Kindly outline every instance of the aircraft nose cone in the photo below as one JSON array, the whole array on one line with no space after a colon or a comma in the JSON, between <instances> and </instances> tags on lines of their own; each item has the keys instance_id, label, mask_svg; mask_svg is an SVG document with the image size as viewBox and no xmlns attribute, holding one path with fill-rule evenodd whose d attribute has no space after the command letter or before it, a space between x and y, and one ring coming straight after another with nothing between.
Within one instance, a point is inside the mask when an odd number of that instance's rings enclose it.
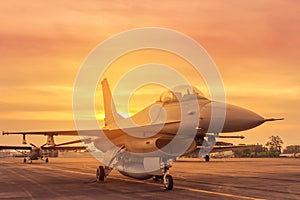
<instances>
[{"instance_id":1,"label":"aircraft nose cone","mask_svg":"<svg viewBox=\"0 0 300 200\"><path fill-rule=\"evenodd\" d=\"M265 122L265 119L259 115L247 109L236 106L230 104L226 104L226 113L223 127L222 132L234 132L247 130L255 127ZM224 109L224 104L222 103L215 102L207 104L201 109L200 116L200 127L208 127L211 115L212 105L213 105L215 110L220 110Z\"/></svg>"},{"instance_id":2,"label":"aircraft nose cone","mask_svg":"<svg viewBox=\"0 0 300 200\"><path fill-rule=\"evenodd\" d=\"M226 117L223 129L223 132L231 132L247 130L255 127L263 123L264 122L264 118L257 114L247 109L232 105L228 104L227 103L226 113Z\"/></svg>"}]
</instances>

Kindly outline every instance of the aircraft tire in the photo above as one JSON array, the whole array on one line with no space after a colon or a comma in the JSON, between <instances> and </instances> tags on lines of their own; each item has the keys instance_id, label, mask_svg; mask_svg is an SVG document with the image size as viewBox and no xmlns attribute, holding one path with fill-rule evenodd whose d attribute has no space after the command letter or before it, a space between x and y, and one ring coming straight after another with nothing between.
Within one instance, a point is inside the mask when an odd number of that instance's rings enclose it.
<instances>
[{"instance_id":1,"label":"aircraft tire","mask_svg":"<svg viewBox=\"0 0 300 200\"><path fill-rule=\"evenodd\" d=\"M205 162L209 162L210 161L210 157L211 156L207 155L205 157Z\"/></svg>"},{"instance_id":2,"label":"aircraft tire","mask_svg":"<svg viewBox=\"0 0 300 200\"><path fill-rule=\"evenodd\" d=\"M25 157L23 160L23 163L26 163L27 161L27 159Z\"/></svg>"},{"instance_id":3,"label":"aircraft tire","mask_svg":"<svg viewBox=\"0 0 300 200\"><path fill-rule=\"evenodd\" d=\"M105 178L105 171L103 166L99 166L97 169L96 175L97 181L99 181L103 182Z\"/></svg>"},{"instance_id":4,"label":"aircraft tire","mask_svg":"<svg viewBox=\"0 0 300 200\"><path fill-rule=\"evenodd\" d=\"M174 185L173 180L173 179L171 175L167 174L164 179L164 183L166 191L167 190L172 190L173 188L173 183Z\"/></svg>"},{"instance_id":5,"label":"aircraft tire","mask_svg":"<svg viewBox=\"0 0 300 200\"><path fill-rule=\"evenodd\" d=\"M48 163L49 161L49 159L47 157L45 160L45 163Z\"/></svg>"}]
</instances>

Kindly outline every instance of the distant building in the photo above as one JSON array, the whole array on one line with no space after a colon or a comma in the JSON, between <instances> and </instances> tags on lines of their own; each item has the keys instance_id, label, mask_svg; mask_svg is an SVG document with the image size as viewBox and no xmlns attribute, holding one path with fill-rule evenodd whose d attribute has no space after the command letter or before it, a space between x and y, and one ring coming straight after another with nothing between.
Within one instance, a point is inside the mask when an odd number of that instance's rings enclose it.
<instances>
[{"instance_id":1,"label":"distant building","mask_svg":"<svg viewBox=\"0 0 300 200\"><path fill-rule=\"evenodd\" d=\"M284 153L280 154L280 157L289 158L300 158L300 153Z\"/></svg>"}]
</instances>

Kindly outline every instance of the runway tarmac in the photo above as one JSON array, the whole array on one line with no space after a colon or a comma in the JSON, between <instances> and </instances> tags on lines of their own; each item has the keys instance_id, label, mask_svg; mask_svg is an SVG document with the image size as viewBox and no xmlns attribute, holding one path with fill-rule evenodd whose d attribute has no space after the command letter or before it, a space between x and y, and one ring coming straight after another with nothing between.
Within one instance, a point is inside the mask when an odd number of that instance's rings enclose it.
<instances>
[{"instance_id":1,"label":"runway tarmac","mask_svg":"<svg viewBox=\"0 0 300 200\"><path fill-rule=\"evenodd\" d=\"M192 162L176 162L171 169L175 185L173 191L167 191L163 190L161 185L150 180L144 181L140 181L122 176L117 171L113 171L104 183L99 182L95 182L95 169L99 164L94 158L50 158L48 165L41 161L35 161L31 164L22 164L22 158L0 158L0 199L81 199L115 199L194 199L294 199L300 199L300 159L291 159L287 158L273 159L212 159L208 164L202 161Z\"/></svg>"}]
</instances>

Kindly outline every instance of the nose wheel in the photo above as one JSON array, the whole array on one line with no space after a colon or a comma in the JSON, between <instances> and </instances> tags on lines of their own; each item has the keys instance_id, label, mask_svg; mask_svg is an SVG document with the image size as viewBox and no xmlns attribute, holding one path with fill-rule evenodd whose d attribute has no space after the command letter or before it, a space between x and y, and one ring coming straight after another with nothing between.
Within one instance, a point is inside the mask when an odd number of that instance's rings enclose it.
<instances>
[{"instance_id":1,"label":"nose wheel","mask_svg":"<svg viewBox=\"0 0 300 200\"><path fill-rule=\"evenodd\" d=\"M172 190L173 188L173 179L171 175L169 174L165 174L163 177L163 182L166 190Z\"/></svg>"},{"instance_id":2,"label":"nose wheel","mask_svg":"<svg viewBox=\"0 0 300 200\"><path fill-rule=\"evenodd\" d=\"M172 166L168 166L164 167L162 171L164 173L160 176L154 176L153 181L160 183L162 183L164 187L165 190L172 190L174 185L173 178L169 173L169 167L170 167Z\"/></svg>"}]
</instances>

